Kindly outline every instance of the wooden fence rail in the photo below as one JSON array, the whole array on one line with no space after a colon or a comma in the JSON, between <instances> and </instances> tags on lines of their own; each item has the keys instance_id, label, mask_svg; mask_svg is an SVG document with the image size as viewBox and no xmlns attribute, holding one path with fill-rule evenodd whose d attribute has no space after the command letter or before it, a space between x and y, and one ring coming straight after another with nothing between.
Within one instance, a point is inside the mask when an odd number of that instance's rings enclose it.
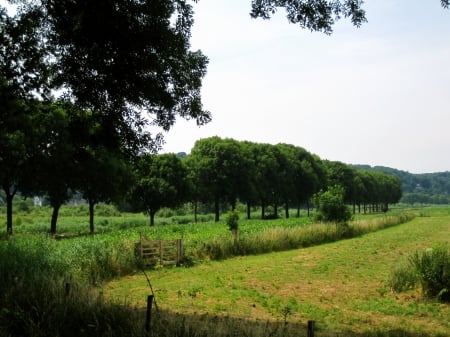
<instances>
[{"instance_id":1,"label":"wooden fence rail","mask_svg":"<svg viewBox=\"0 0 450 337\"><path fill-rule=\"evenodd\" d=\"M140 241L136 244L139 252L139 256L144 266L158 265L177 265L181 263L183 259L183 250L182 239L168 240L156 240L152 241L148 240L144 240L141 235Z\"/></svg>"}]
</instances>

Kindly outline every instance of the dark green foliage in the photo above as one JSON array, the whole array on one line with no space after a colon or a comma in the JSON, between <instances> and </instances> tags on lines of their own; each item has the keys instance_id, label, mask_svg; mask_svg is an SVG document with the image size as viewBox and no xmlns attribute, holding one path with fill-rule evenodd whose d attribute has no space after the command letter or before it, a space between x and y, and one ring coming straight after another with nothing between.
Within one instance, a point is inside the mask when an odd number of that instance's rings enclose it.
<instances>
[{"instance_id":1,"label":"dark green foliage","mask_svg":"<svg viewBox=\"0 0 450 337\"><path fill-rule=\"evenodd\" d=\"M429 298L436 298L445 302L450 302L450 250L446 247L439 247L420 252L416 251L410 258L410 263L416 273L421 284L424 295Z\"/></svg>"},{"instance_id":2,"label":"dark green foliage","mask_svg":"<svg viewBox=\"0 0 450 337\"><path fill-rule=\"evenodd\" d=\"M157 211L164 207L176 207L182 204L187 199L188 193L187 177L186 170L181 161L175 154L163 154L159 155L145 155L140 157L136 167L136 175L137 181L130 194L130 202L136 211L140 211L150 215L150 225L154 225L154 217Z\"/></svg>"},{"instance_id":3,"label":"dark green foliage","mask_svg":"<svg viewBox=\"0 0 450 337\"><path fill-rule=\"evenodd\" d=\"M239 212L238 212L235 210L230 210L227 214L226 222L230 230L230 231L235 232L238 230L239 224L238 222L239 218Z\"/></svg>"},{"instance_id":4,"label":"dark green foliage","mask_svg":"<svg viewBox=\"0 0 450 337\"><path fill-rule=\"evenodd\" d=\"M330 35L333 26L338 19L342 17L349 17L351 21L354 25L359 27L362 23L366 22L365 12L362 8L363 1L359 0L350 0L332 1L318 0L314 1L278 0L266 1L268 0L253 0L251 15L254 18L260 17L264 19L268 19L276 12L277 8L285 8L287 14L287 18L290 23L298 24L301 28L305 28L314 31L321 31Z\"/></svg>"},{"instance_id":5,"label":"dark green foliage","mask_svg":"<svg viewBox=\"0 0 450 337\"><path fill-rule=\"evenodd\" d=\"M317 220L321 221L328 222L344 223L351 219L352 215L350 210L344 201L344 188L339 185L329 187L326 191L321 191L314 196L314 202L317 208L316 215ZM345 227L341 230L345 231Z\"/></svg>"},{"instance_id":6,"label":"dark green foliage","mask_svg":"<svg viewBox=\"0 0 450 337\"><path fill-rule=\"evenodd\" d=\"M210 120L210 114L202 108L200 92L203 77L206 73L207 59L201 52L190 50L190 33L193 22L193 6L187 1L169 1L165 0L151 1L106 0L90 1L56 1L43 0L35 2L36 7L43 12L44 18L39 33L48 39L54 51L52 64L57 75L55 84L62 87L66 95L71 97L76 104L84 110L93 110L100 118L102 123L109 131L109 138L118 142L135 154L142 149L153 151L160 146L161 136L152 137L148 131L147 125L152 124L167 130L174 124L177 116L189 119L195 119L199 125L206 123ZM30 5L31 1L21 1Z\"/></svg>"}]
</instances>

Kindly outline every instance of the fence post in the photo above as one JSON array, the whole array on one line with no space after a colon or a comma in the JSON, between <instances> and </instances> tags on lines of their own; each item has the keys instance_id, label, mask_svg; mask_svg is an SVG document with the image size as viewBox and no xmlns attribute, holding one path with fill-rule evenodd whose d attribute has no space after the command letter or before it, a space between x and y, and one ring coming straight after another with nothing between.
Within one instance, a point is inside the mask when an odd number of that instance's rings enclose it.
<instances>
[{"instance_id":1,"label":"fence post","mask_svg":"<svg viewBox=\"0 0 450 337\"><path fill-rule=\"evenodd\" d=\"M143 246L143 235L141 231L140 234L140 242L139 244L140 248L139 246L140 250L140 261L143 262L143 255L144 251Z\"/></svg>"},{"instance_id":2,"label":"fence post","mask_svg":"<svg viewBox=\"0 0 450 337\"><path fill-rule=\"evenodd\" d=\"M146 336L149 337L151 337L151 317L152 305L154 296L152 295L148 295L147 302L146 320L145 327Z\"/></svg>"},{"instance_id":3,"label":"fence post","mask_svg":"<svg viewBox=\"0 0 450 337\"><path fill-rule=\"evenodd\" d=\"M177 265L181 263L183 254L182 249L182 239L178 239L177 242Z\"/></svg>"},{"instance_id":4,"label":"fence post","mask_svg":"<svg viewBox=\"0 0 450 337\"><path fill-rule=\"evenodd\" d=\"M308 322L307 333L307 337L314 337L314 331L315 321L313 320L309 320Z\"/></svg>"}]
</instances>

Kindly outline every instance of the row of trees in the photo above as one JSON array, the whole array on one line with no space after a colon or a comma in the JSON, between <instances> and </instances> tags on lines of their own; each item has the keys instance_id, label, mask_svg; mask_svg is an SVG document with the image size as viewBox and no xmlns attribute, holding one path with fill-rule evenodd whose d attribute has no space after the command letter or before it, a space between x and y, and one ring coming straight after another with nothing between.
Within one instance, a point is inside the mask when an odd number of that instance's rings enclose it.
<instances>
[{"instance_id":1,"label":"row of trees","mask_svg":"<svg viewBox=\"0 0 450 337\"><path fill-rule=\"evenodd\" d=\"M270 145L215 137L198 140L191 152L186 158L181 159L172 154L166 154L154 156L141 156L138 166L138 178L132 191L130 201L136 210L150 214L150 223L153 224L155 214L161 207L173 207L184 202L189 201L193 203L196 216L198 203L213 204L215 220L219 221L221 205L228 204L231 209L235 208L238 201L247 205L247 217L250 218L251 207L261 207L261 218L279 217L278 210L281 205L284 209L286 218L290 217L289 208L296 208L298 217L302 205L308 205L313 195L322 190L335 189L338 185L343 191L344 203L353 204L353 212L360 211L362 205L364 211L386 211L389 204L397 203L402 196L401 181L394 176L378 172L352 169L349 165L340 162L324 161L300 147L287 144ZM270 206L271 213L266 213Z\"/></svg>"},{"instance_id":2,"label":"row of trees","mask_svg":"<svg viewBox=\"0 0 450 337\"><path fill-rule=\"evenodd\" d=\"M365 212L370 204L372 210L387 209L388 204L397 203L402 195L401 183L398 178L384 173L353 169L344 163L324 160L300 147L288 144L270 145L212 137L197 141L189 156L185 160L191 183L195 188L193 200L204 202L214 202L215 220L219 220L219 205L227 201L233 210L238 200L247 204L247 214L250 218L250 206L261 206L261 217L278 217L278 206L284 206L285 217L289 217L289 208L297 208L297 215L301 205L308 204L314 194L331 186L342 186L344 190L344 202L354 205L353 209L354 213L357 205L360 212L362 205ZM265 214L268 206L273 210L273 214Z\"/></svg>"},{"instance_id":3,"label":"row of trees","mask_svg":"<svg viewBox=\"0 0 450 337\"><path fill-rule=\"evenodd\" d=\"M16 131L8 134L10 151L9 170L1 170L2 185L7 201L7 232L12 234L12 200L19 189L23 195L46 195L53 209L50 232L55 234L59 208L75 191L82 194L89 204L90 216L90 230L94 232L94 205L100 202L127 203L135 210L149 214L152 225L157 211L163 207L175 207L186 202L193 202L195 215L199 203L214 205L215 221L219 220L221 205L228 204L233 210L238 201L246 204L248 218L252 207L261 207L261 218L277 217L280 206L284 207L285 217L289 217L289 209L297 207L297 216L302 205L308 205L314 194L329 187L340 186L344 189L344 202L352 204L361 212L361 204L366 212L368 204L375 210L385 210L388 204L395 203L402 197L401 184L398 178L379 172L354 169L343 163L323 160L300 147L287 144L262 144L215 137L198 140L188 157L181 158L173 154L142 154L136 157L117 151L115 146L106 146L107 142L97 142L99 138L106 136L102 124L96 121L95 115L57 105L46 106L41 105L33 108L33 114L22 116L14 115L24 128L21 132Z\"/></svg>"}]
</instances>

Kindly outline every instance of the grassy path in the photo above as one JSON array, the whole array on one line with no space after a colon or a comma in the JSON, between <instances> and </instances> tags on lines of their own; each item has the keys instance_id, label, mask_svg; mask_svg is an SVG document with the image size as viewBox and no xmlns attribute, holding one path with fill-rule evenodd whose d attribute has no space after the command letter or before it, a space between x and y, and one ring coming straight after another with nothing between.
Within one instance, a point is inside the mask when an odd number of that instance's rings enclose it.
<instances>
[{"instance_id":1,"label":"grassy path","mask_svg":"<svg viewBox=\"0 0 450 337\"><path fill-rule=\"evenodd\" d=\"M314 319L319 329L333 331L351 331L357 333L372 331L390 331L401 329L405 332L430 336L450 336L450 309L448 305L425 301L418 290L400 294L393 294L386 285L391 270L397 263L404 263L412 252L439 244L450 244L450 214L442 214L438 216L419 217L408 223L353 239L309 248L262 255L234 258L229 260L209 262L189 268L164 268L148 271L159 307L173 312L222 315L252 320L275 320L291 322L303 322ZM149 288L145 277L141 272L106 284L103 290L107 298L128 302L139 307L144 307Z\"/></svg>"}]
</instances>

